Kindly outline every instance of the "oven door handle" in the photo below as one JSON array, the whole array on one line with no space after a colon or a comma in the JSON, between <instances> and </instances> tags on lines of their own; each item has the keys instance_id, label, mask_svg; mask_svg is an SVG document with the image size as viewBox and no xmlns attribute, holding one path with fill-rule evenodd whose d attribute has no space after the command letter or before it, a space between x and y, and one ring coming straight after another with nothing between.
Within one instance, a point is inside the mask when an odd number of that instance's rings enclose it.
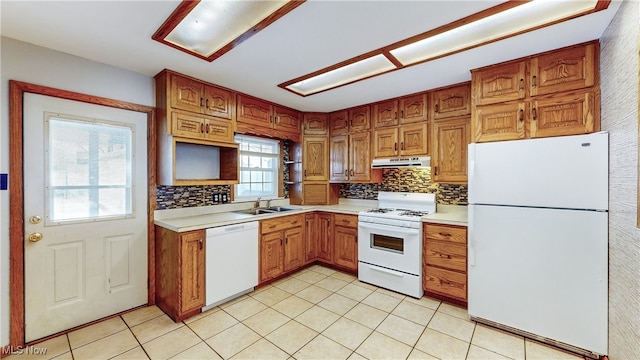
<instances>
[{"instance_id":1,"label":"oven door handle","mask_svg":"<svg viewBox=\"0 0 640 360\"><path fill-rule=\"evenodd\" d=\"M388 226L376 224L368 223L360 223L359 226L366 230L375 230L390 231L394 233L398 233L412 235L419 235L420 231L419 229L409 228L405 228L397 226Z\"/></svg>"}]
</instances>

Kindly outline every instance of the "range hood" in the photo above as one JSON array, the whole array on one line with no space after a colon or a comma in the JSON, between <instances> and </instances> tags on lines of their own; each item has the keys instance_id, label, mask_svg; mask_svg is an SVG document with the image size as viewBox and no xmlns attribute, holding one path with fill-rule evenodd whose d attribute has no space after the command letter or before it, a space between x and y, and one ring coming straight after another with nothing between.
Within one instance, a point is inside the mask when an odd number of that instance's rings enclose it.
<instances>
[{"instance_id":1,"label":"range hood","mask_svg":"<svg viewBox=\"0 0 640 360\"><path fill-rule=\"evenodd\" d=\"M412 157L390 158L373 159L371 168L395 168L418 167L430 167L430 157L426 156L421 157Z\"/></svg>"}]
</instances>

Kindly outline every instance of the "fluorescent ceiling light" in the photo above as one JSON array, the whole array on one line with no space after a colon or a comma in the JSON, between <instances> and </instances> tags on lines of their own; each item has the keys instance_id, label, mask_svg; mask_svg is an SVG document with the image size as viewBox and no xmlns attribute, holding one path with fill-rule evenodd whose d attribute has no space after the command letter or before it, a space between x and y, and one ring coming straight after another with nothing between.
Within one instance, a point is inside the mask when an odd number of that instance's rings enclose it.
<instances>
[{"instance_id":1,"label":"fluorescent ceiling light","mask_svg":"<svg viewBox=\"0 0 640 360\"><path fill-rule=\"evenodd\" d=\"M184 0L152 37L153 39L206 60L211 61L217 58L289 12L306 0L235 1L229 0L206 0L196 1Z\"/></svg>"},{"instance_id":2,"label":"fluorescent ceiling light","mask_svg":"<svg viewBox=\"0 0 640 360\"><path fill-rule=\"evenodd\" d=\"M594 9L597 0L584 1L536 0L509 9L478 20L426 38L395 49L390 50L390 53L404 65L416 63L454 53L538 28L585 12Z\"/></svg>"},{"instance_id":3,"label":"fluorescent ceiling light","mask_svg":"<svg viewBox=\"0 0 640 360\"><path fill-rule=\"evenodd\" d=\"M612 0L533 0L527 1L511 0L423 33L397 42L314 72L277 85L302 96L307 96L385 73L439 58L555 24L581 16L607 9Z\"/></svg>"},{"instance_id":4,"label":"fluorescent ceiling light","mask_svg":"<svg viewBox=\"0 0 640 360\"><path fill-rule=\"evenodd\" d=\"M311 94L320 92L353 82L377 75L397 68L388 58L380 54L355 62L351 63L303 80L284 86L286 88L304 96Z\"/></svg>"}]
</instances>

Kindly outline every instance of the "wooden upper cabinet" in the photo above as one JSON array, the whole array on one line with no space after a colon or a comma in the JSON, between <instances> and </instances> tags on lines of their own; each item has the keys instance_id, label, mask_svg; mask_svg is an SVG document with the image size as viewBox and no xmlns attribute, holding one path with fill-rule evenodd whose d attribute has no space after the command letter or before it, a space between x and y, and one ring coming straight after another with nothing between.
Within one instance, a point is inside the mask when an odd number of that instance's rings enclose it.
<instances>
[{"instance_id":1,"label":"wooden upper cabinet","mask_svg":"<svg viewBox=\"0 0 640 360\"><path fill-rule=\"evenodd\" d=\"M398 100L399 116L400 124L407 124L428 121L428 112L427 93L421 93L419 94L402 97Z\"/></svg>"},{"instance_id":2,"label":"wooden upper cabinet","mask_svg":"<svg viewBox=\"0 0 640 360\"><path fill-rule=\"evenodd\" d=\"M237 121L240 122L257 126L265 127L272 127L273 120L272 105L265 101L255 98L239 95L237 97L238 108L237 115Z\"/></svg>"},{"instance_id":3,"label":"wooden upper cabinet","mask_svg":"<svg viewBox=\"0 0 640 360\"><path fill-rule=\"evenodd\" d=\"M398 102L396 99L376 103L372 106L373 110L373 118L374 128L393 126L398 125L399 121L398 116Z\"/></svg>"},{"instance_id":4,"label":"wooden upper cabinet","mask_svg":"<svg viewBox=\"0 0 640 360\"><path fill-rule=\"evenodd\" d=\"M483 105L510 101L524 99L526 95L527 84L526 71L526 60L508 63L489 67L476 70L472 70L472 82L474 98L474 105Z\"/></svg>"},{"instance_id":5,"label":"wooden upper cabinet","mask_svg":"<svg viewBox=\"0 0 640 360\"><path fill-rule=\"evenodd\" d=\"M303 140L303 181L327 181L329 177L328 163L329 157L328 137L305 137Z\"/></svg>"},{"instance_id":6,"label":"wooden upper cabinet","mask_svg":"<svg viewBox=\"0 0 640 360\"><path fill-rule=\"evenodd\" d=\"M522 139L526 137L525 130L525 125L528 115L528 107L526 102L518 101L507 102L507 103L478 107L474 108L474 115L472 121L472 138L474 142L484 142Z\"/></svg>"},{"instance_id":7,"label":"wooden upper cabinet","mask_svg":"<svg viewBox=\"0 0 640 360\"><path fill-rule=\"evenodd\" d=\"M328 125L328 115L325 113L304 113L303 118L303 135L328 135L329 130Z\"/></svg>"},{"instance_id":8,"label":"wooden upper cabinet","mask_svg":"<svg viewBox=\"0 0 640 360\"><path fill-rule=\"evenodd\" d=\"M239 94L237 95L237 115L238 131L252 133L263 134L280 138L287 138L299 142L301 129L301 113L295 110L275 105L263 100Z\"/></svg>"},{"instance_id":9,"label":"wooden upper cabinet","mask_svg":"<svg viewBox=\"0 0 640 360\"><path fill-rule=\"evenodd\" d=\"M364 106L357 107L349 110L349 129L351 132L369 130L371 127L370 112L370 108L369 104Z\"/></svg>"},{"instance_id":10,"label":"wooden upper cabinet","mask_svg":"<svg viewBox=\"0 0 640 360\"><path fill-rule=\"evenodd\" d=\"M582 93L571 93L562 96L544 97L539 97L532 101L530 113L530 138L558 136L577 134L584 134L599 131L599 124L595 120L595 114L598 112L596 108L600 101L593 92L586 92Z\"/></svg>"},{"instance_id":11,"label":"wooden upper cabinet","mask_svg":"<svg viewBox=\"0 0 640 360\"><path fill-rule=\"evenodd\" d=\"M428 130L427 124L416 124L414 125L403 126L399 127L399 139L400 143L399 148L399 155L403 156L414 155L428 155L429 151Z\"/></svg>"},{"instance_id":12,"label":"wooden upper cabinet","mask_svg":"<svg viewBox=\"0 0 640 360\"><path fill-rule=\"evenodd\" d=\"M432 92L433 114L432 118L435 120L446 118L463 116L471 114L471 99L470 95L471 91L471 84L468 82L459 85L436 90Z\"/></svg>"},{"instance_id":13,"label":"wooden upper cabinet","mask_svg":"<svg viewBox=\"0 0 640 360\"><path fill-rule=\"evenodd\" d=\"M229 121L222 119L190 115L185 113L177 112L171 112L172 134L176 136L216 141L229 142L233 142L234 134L233 124Z\"/></svg>"},{"instance_id":14,"label":"wooden upper cabinet","mask_svg":"<svg viewBox=\"0 0 640 360\"><path fill-rule=\"evenodd\" d=\"M542 54L531 59L530 72L531 79L530 88L530 95L533 96L549 94L579 89L594 86L596 82L597 73L595 70L599 65L596 61L596 55L597 47L595 43L591 43L584 46L571 47L560 50Z\"/></svg>"},{"instance_id":15,"label":"wooden upper cabinet","mask_svg":"<svg viewBox=\"0 0 640 360\"><path fill-rule=\"evenodd\" d=\"M232 120L235 106L234 99L234 94L232 91L217 87L186 77L177 74L171 73L171 107L178 109L217 117Z\"/></svg>"},{"instance_id":16,"label":"wooden upper cabinet","mask_svg":"<svg viewBox=\"0 0 640 360\"><path fill-rule=\"evenodd\" d=\"M397 155L398 151L398 127L394 128L379 129L374 131L373 150L373 158L382 158L393 157Z\"/></svg>"},{"instance_id":17,"label":"wooden upper cabinet","mask_svg":"<svg viewBox=\"0 0 640 360\"><path fill-rule=\"evenodd\" d=\"M274 111L273 115L274 117L274 128L278 130L293 133L300 134L301 128L301 116L300 112L292 109L281 107L277 105L273 107Z\"/></svg>"},{"instance_id":18,"label":"wooden upper cabinet","mask_svg":"<svg viewBox=\"0 0 640 360\"><path fill-rule=\"evenodd\" d=\"M369 132L361 132L357 133L354 133L349 136L349 173L348 180L355 182L367 182L371 181L371 144L370 140L371 136Z\"/></svg>"},{"instance_id":19,"label":"wooden upper cabinet","mask_svg":"<svg viewBox=\"0 0 640 360\"><path fill-rule=\"evenodd\" d=\"M349 180L349 140L348 142L349 135L345 134L330 136L330 181L338 182L347 181Z\"/></svg>"},{"instance_id":20,"label":"wooden upper cabinet","mask_svg":"<svg viewBox=\"0 0 640 360\"><path fill-rule=\"evenodd\" d=\"M467 149L470 137L470 116L449 119L433 122L433 137L432 141L433 147L431 159L432 177L434 182L455 183L467 183Z\"/></svg>"},{"instance_id":21,"label":"wooden upper cabinet","mask_svg":"<svg viewBox=\"0 0 640 360\"><path fill-rule=\"evenodd\" d=\"M347 110L341 110L335 112L329 113L329 130L331 135L336 134L345 133L349 132L349 114Z\"/></svg>"}]
</instances>

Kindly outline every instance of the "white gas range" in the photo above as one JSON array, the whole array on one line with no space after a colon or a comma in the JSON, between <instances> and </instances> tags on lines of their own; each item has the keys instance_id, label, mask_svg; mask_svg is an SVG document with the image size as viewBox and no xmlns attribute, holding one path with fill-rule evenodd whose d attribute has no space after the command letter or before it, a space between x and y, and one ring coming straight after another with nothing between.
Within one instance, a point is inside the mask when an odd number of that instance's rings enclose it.
<instances>
[{"instance_id":1,"label":"white gas range","mask_svg":"<svg viewBox=\"0 0 640 360\"><path fill-rule=\"evenodd\" d=\"M422 217L436 212L435 194L422 193L390 192L378 192L379 208L359 212L358 231L358 278L362 281L414 297L419 298L423 296L422 281Z\"/></svg>"}]
</instances>

